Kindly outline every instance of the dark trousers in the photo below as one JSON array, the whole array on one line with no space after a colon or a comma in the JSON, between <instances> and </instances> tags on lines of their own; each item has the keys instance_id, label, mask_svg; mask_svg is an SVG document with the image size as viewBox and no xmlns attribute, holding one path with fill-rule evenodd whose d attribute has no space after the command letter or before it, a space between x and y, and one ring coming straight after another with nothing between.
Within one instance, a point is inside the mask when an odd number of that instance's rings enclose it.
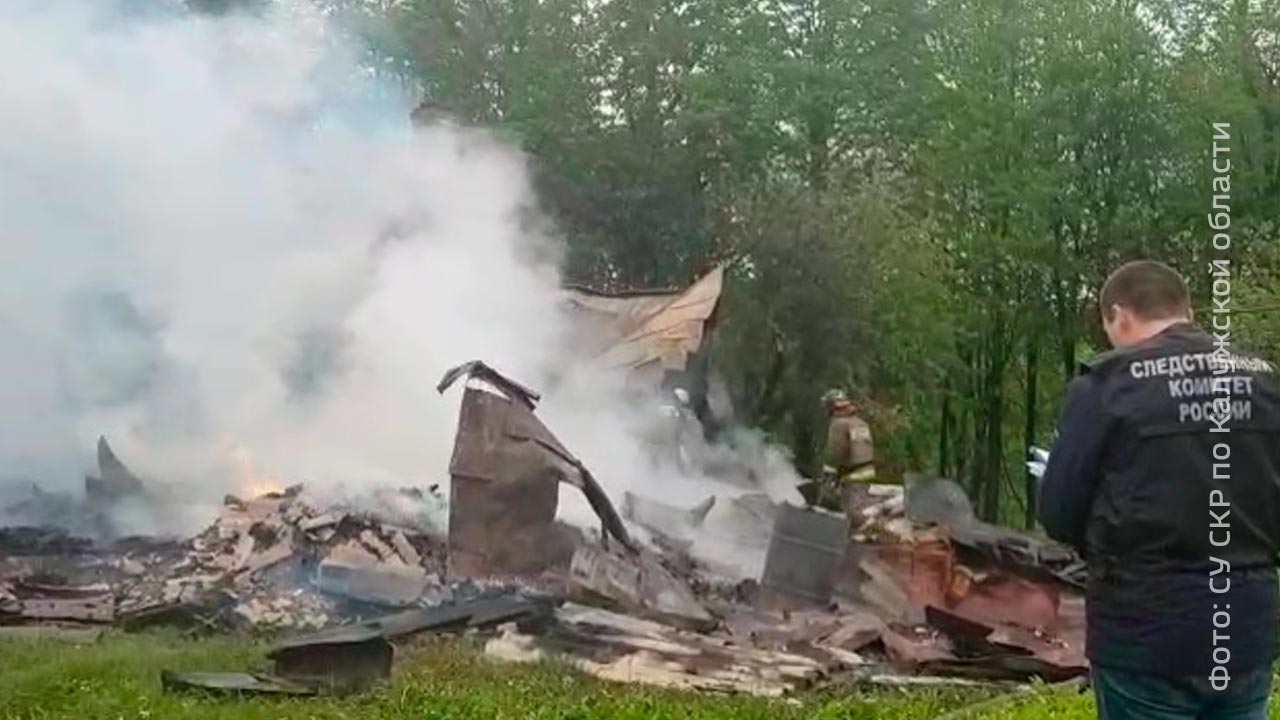
<instances>
[{"instance_id":1,"label":"dark trousers","mask_svg":"<svg viewBox=\"0 0 1280 720\"><path fill-rule=\"evenodd\" d=\"M1272 670L1270 666L1231 677L1227 688L1221 691L1213 689L1207 677L1169 678L1143 673L1094 666L1091 675L1100 720L1266 720L1268 699L1272 681Z\"/></svg>"}]
</instances>

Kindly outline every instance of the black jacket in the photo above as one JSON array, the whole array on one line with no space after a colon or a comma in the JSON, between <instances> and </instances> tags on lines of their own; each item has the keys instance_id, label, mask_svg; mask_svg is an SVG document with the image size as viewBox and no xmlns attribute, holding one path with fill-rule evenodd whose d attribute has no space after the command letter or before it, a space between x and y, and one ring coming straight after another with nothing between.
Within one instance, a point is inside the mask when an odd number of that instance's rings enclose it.
<instances>
[{"instance_id":1,"label":"black jacket","mask_svg":"<svg viewBox=\"0 0 1280 720\"><path fill-rule=\"evenodd\" d=\"M1212 668L1214 606L1230 604L1229 647L1232 670L1251 669L1270 662L1276 651L1277 588L1274 568L1280 544L1280 396L1271 364L1234 353L1224 362L1215 352L1213 337L1189 324L1175 325L1142 344L1099 355L1069 386L1056 443L1041 487L1040 518L1051 537L1075 545L1089 561L1088 616L1088 655L1096 664L1176 675L1198 675Z\"/></svg>"}]
</instances>

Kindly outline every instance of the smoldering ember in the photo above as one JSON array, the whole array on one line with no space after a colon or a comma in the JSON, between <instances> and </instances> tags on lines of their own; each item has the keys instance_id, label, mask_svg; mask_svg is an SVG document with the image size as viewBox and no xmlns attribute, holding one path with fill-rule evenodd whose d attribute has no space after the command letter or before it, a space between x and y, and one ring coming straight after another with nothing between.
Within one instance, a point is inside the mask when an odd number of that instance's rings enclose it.
<instances>
[{"instance_id":1,"label":"smoldering ember","mask_svg":"<svg viewBox=\"0 0 1280 720\"><path fill-rule=\"evenodd\" d=\"M192 633L276 632L275 673L164 673L165 687L308 695L364 687L390 674L396 646L422 633L479 634L487 655L516 663L558 657L595 676L622 682L773 696L845 681L890 684L1064 681L1084 674L1083 564L1067 548L977 520L963 489L949 480L910 474L902 485L871 485L866 500L849 516L778 500L746 468L720 467L724 490L687 505L633 491L614 497L538 416L539 394L479 360L446 373L439 392L461 385L462 399L447 487L385 487L357 501L333 501L299 483L251 496L227 496L214 522L181 538L122 536L112 509L166 502L158 483L100 439L97 474L86 478L83 498L45 492L37 486L4 516L47 519L47 524L0 528L0 622L13 634L131 632L165 624ZM657 388L672 374L713 373L699 357L717 316L722 275L718 269L683 291L611 294L568 289L571 305L605 332L599 355ZM599 525L585 528L557 520L558 506L574 494L586 499ZM668 451L679 457L688 408L675 402Z\"/></svg>"}]
</instances>

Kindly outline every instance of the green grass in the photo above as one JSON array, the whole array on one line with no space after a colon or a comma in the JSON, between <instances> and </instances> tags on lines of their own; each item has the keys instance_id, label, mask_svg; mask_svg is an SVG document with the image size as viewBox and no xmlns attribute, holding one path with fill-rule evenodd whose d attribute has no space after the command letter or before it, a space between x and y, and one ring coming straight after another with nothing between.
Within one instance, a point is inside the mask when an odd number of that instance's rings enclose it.
<instances>
[{"instance_id":1,"label":"green grass","mask_svg":"<svg viewBox=\"0 0 1280 720\"><path fill-rule=\"evenodd\" d=\"M489 661L468 641L434 639L399 651L391 684L363 694L344 698L231 698L162 692L159 681L160 670L235 670L266 669L263 642L223 637L189 641L170 634L107 635L93 644L77 646L55 641L0 641L0 719L134 720L152 718L251 720L412 718L416 720L604 720L755 719L883 720L930 719L950 710L991 696L987 691L858 688L825 691L790 701L704 695L599 682L557 664L513 665ZM974 718L1093 718L1093 706L1088 696L1044 689L1000 710L975 713Z\"/></svg>"}]
</instances>

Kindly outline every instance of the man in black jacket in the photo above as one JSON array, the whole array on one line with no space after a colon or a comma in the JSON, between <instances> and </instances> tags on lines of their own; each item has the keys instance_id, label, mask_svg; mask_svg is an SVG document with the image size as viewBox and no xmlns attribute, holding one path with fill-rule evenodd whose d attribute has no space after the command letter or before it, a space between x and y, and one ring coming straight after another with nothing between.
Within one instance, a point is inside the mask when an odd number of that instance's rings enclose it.
<instances>
[{"instance_id":1,"label":"man in black jacket","mask_svg":"<svg viewBox=\"0 0 1280 720\"><path fill-rule=\"evenodd\" d=\"M1069 384L1058 435L1041 487L1039 518L1051 537L1075 546L1089 562L1087 649L1099 714L1104 720L1197 718L1264 719L1277 643L1278 592L1275 566L1280 543L1280 398L1272 365L1229 347L1229 316L1214 315L1215 336L1193 325L1188 295L1180 275L1164 264L1140 260L1120 267L1105 283L1100 296L1104 328L1115 349L1096 358Z\"/></svg>"}]
</instances>

